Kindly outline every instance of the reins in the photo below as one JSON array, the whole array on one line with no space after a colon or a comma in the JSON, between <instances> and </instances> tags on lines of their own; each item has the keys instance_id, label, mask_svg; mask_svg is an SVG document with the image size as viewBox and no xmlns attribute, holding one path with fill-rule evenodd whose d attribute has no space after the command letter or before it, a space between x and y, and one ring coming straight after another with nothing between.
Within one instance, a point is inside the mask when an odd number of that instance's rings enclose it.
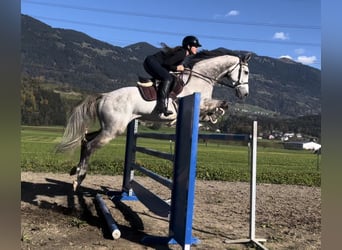
<instances>
[{"instance_id":1,"label":"reins","mask_svg":"<svg viewBox=\"0 0 342 250\"><path fill-rule=\"evenodd\" d=\"M223 83L225 82L220 81L216 78L213 78L198 72L188 68L183 69L186 71L190 71L189 76L185 85L189 82L191 77L193 73L199 76L209 80L213 82L217 82L218 84L232 88L235 88L236 86L229 84ZM233 69L226 73L224 74L228 74L234 71L237 66L240 65L239 75L238 79L240 79L242 67L241 66L241 59L239 63L235 65Z\"/></svg>"}]
</instances>

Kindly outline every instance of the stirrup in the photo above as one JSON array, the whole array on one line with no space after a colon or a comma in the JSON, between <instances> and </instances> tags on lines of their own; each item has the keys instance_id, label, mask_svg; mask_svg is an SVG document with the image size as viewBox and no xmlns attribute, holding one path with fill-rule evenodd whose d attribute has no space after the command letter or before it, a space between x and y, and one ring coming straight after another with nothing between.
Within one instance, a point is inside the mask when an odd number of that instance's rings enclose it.
<instances>
[{"instance_id":1,"label":"stirrup","mask_svg":"<svg viewBox=\"0 0 342 250\"><path fill-rule=\"evenodd\" d=\"M168 116L173 114L173 112L169 110L165 109L167 110L163 110L165 111L161 113L165 114L163 115L167 117Z\"/></svg>"},{"instance_id":2,"label":"stirrup","mask_svg":"<svg viewBox=\"0 0 342 250\"><path fill-rule=\"evenodd\" d=\"M164 116L168 116L174 113L166 108L168 107L163 107L161 108L157 108L158 113L160 114L164 114Z\"/></svg>"},{"instance_id":3,"label":"stirrup","mask_svg":"<svg viewBox=\"0 0 342 250\"><path fill-rule=\"evenodd\" d=\"M173 112L167 109L167 106L158 106L157 104L156 109L159 114L164 114L164 116L168 116L174 113Z\"/></svg>"}]
</instances>

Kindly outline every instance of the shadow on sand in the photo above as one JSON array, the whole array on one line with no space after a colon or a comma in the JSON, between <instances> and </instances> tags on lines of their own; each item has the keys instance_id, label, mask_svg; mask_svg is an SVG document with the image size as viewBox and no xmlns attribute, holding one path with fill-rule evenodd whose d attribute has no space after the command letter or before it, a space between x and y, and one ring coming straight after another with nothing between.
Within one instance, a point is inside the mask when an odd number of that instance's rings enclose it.
<instances>
[{"instance_id":1,"label":"shadow on sand","mask_svg":"<svg viewBox=\"0 0 342 250\"><path fill-rule=\"evenodd\" d=\"M72 185L73 184L54 179L46 178L47 183L34 183L23 181L21 183L21 201L34 205L41 209L44 209L67 216L71 216L86 223L91 226L98 227L102 231L104 239L112 239L111 233L108 229L105 221L95 201L96 194L100 194L105 197L108 190L107 186L100 189L93 189L84 187L80 187L78 191L74 193ZM135 212L128 206L119 200L114 200L113 203L118 210L122 213L129 226L117 224L121 232L121 238L140 244L142 238L149 235L143 232L144 226L139 214ZM162 250L167 249L171 249L166 245L145 245L153 248ZM67 203L59 204L58 201L61 197ZM52 200L56 197L56 201Z\"/></svg>"}]
</instances>

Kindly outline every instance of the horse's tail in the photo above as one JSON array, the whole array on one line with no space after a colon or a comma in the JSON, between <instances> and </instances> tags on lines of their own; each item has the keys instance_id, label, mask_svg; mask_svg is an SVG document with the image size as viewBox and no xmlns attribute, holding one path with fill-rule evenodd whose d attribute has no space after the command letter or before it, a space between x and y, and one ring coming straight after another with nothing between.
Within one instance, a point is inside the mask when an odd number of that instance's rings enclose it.
<instances>
[{"instance_id":1,"label":"horse's tail","mask_svg":"<svg viewBox=\"0 0 342 250\"><path fill-rule=\"evenodd\" d=\"M92 95L87 97L83 102L74 108L70 116L61 141L56 148L56 152L64 152L68 150L71 150L79 146L82 139L87 131L88 126L91 122L95 122L97 115L97 102L102 95Z\"/></svg>"}]
</instances>

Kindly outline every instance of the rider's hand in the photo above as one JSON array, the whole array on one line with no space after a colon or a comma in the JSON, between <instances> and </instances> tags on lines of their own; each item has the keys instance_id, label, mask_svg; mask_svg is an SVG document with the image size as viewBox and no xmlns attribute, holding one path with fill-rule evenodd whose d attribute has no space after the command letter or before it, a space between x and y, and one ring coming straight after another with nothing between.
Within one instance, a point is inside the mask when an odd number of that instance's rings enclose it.
<instances>
[{"instance_id":1,"label":"rider's hand","mask_svg":"<svg viewBox=\"0 0 342 250\"><path fill-rule=\"evenodd\" d=\"M184 71L184 66L182 65L178 65L177 67L177 71Z\"/></svg>"}]
</instances>

